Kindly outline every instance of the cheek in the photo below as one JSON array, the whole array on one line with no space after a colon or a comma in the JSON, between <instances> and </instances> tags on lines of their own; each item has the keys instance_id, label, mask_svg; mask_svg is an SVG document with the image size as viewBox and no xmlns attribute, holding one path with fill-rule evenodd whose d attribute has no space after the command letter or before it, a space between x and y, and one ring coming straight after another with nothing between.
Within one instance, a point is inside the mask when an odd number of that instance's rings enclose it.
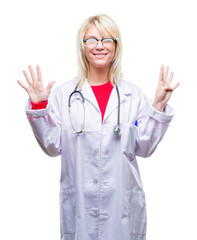
<instances>
[{"instance_id":1,"label":"cheek","mask_svg":"<svg viewBox=\"0 0 197 240\"><path fill-rule=\"evenodd\" d=\"M85 55L88 61L90 62L91 60L92 55L90 50L86 49L85 50Z\"/></svg>"},{"instance_id":2,"label":"cheek","mask_svg":"<svg viewBox=\"0 0 197 240\"><path fill-rule=\"evenodd\" d=\"M110 61L114 61L113 60L115 56L115 50L116 49L110 51Z\"/></svg>"}]
</instances>

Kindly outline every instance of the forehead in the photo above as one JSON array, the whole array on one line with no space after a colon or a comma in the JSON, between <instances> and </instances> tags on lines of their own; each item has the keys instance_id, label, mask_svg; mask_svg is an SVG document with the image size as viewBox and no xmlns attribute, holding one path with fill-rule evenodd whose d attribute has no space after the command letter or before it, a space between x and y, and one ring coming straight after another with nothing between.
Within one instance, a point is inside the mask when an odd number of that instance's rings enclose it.
<instances>
[{"instance_id":1,"label":"forehead","mask_svg":"<svg viewBox=\"0 0 197 240\"><path fill-rule=\"evenodd\" d=\"M85 37L91 37L89 36L94 37L100 38L105 37L109 37L110 35L103 27L102 30L97 28L94 24L90 24L88 27L88 28L85 34Z\"/></svg>"}]
</instances>

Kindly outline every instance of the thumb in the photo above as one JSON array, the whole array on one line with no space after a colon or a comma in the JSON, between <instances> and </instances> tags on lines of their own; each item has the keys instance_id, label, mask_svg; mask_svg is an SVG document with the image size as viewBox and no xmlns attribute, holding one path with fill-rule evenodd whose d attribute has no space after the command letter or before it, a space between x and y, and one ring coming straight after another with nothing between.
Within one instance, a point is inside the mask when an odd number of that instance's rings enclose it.
<instances>
[{"instance_id":1,"label":"thumb","mask_svg":"<svg viewBox=\"0 0 197 240\"><path fill-rule=\"evenodd\" d=\"M57 81L53 81L49 82L49 83L46 88L50 93L53 86L56 82Z\"/></svg>"},{"instance_id":2,"label":"thumb","mask_svg":"<svg viewBox=\"0 0 197 240\"><path fill-rule=\"evenodd\" d=\"M175 90L180 84L178 81L172 88L172 90Z\"/></svg>"}]
</instances>

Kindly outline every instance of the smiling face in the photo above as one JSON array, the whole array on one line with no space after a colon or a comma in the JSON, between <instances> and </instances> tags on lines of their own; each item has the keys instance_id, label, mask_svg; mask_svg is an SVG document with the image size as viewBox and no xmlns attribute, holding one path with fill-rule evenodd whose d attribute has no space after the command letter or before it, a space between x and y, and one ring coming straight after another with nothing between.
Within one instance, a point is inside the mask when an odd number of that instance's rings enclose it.
<instances>
[{"instance_id":1,"label":"smiling face","mask_svg":"<svg viewBox=\"0 0 197 240\"><path fill-rule=\"evenodd\" d=\"M85 54L90 66L90 71L94 70L95 69L104 69L109 70L110 66L111 63L114 58L115 52L115 42L104 44L100 41L97 42L99 43L93 44L89 44L85 43L86 47L85 48ZM91 38L95 38L100 39L108 37L111 38L111 37L105 30L104 32L104 36L101 35L98 30L94 24L91 24L86 32L84 39Z\"/></svg>"}]
</instances>

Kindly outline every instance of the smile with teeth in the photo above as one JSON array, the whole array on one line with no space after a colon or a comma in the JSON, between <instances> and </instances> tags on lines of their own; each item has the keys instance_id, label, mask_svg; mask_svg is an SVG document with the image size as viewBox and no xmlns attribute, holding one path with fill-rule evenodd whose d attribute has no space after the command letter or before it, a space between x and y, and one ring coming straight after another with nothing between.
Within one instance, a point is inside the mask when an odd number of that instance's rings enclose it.
<instances>
[{"instance_id":1,"label":"smile with teeth","mask_svg":"<svg viewBox=\"0 0 197 240\"><path fill-rule=\"evenodd\" d=\"M106 53L93 53L94 56L98 58L102 58L106 56L108 54Z\"/></svg>"}]
</instances>

